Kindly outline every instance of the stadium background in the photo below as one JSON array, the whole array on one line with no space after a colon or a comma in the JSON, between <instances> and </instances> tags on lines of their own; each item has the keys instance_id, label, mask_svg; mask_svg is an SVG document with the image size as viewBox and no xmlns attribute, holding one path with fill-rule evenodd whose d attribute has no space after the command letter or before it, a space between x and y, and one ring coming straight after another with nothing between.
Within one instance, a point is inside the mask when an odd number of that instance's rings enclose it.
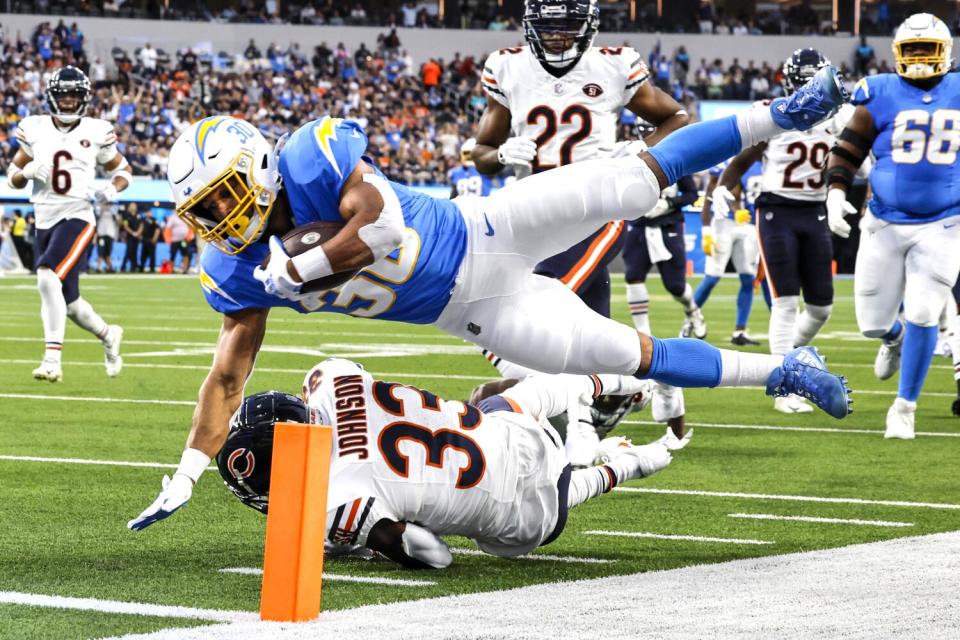
<instances>
[{"instance_id":1,"label":"stadium background","mask_svg":"<svg viewBox=\"0 0 960 640\"><path fill-rule=\"evenodd\" d=\"M445 176L455 164L460 144L469 137L486 101L476 77L488 51L524 43L518 21L523 1L333 2L129 2L67 3L9 0L2 21L2 119L0 123L0 168L3 172L17 149L13 131L23 116L42 111L42 87L51 68L74 62L88 72L97 90L90 113L116 122L122 150L132 164L137 180L120 198L119 206L131 201L163 223L170 210L164 177L167 148L181 128L206 114L228 112L252 120L270 139L325 113L361 120L371 137L371 153L388 177L442 197L450 193ZM647 57L652 81L684 103L695 116L705 120L749 106L750 101L779 94L779 65L796 47L815 46L839 66L850 84L863 74L890 70L890 36L875 34L862 41L855 35L888 33L899 18L918 3L865 2L858 12L859 2L641 1L602 2L603 27L596 44L608 46L630 45ZM703 269L698 209L690 206L686 226L687 255L697 273ZM27 190L16 192L3 184L0 195L8 221L14 210L29 211ZM857 235L846 241L835 238L839 272L852 271ZM635 137L636 118L626 111L621 120L623 138ZM926 2L939 7L945 17L957 14L954 2ZM122 237L114 245L114 259L119 263L126 249ZM168 257L168 247L162 240L157 247L158 264Z\"/></svg>"}]
</instances>

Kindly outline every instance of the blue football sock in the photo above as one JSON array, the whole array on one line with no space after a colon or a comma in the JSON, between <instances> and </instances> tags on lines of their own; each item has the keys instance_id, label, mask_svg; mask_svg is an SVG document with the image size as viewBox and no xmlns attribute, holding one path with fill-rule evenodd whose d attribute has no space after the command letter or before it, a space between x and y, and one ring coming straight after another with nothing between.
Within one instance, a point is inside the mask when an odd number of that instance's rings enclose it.
<instances>
[{"instance_id":1,"label":"blue football sock","mask_svg":"<svg viewBox=\"0 0 960 640\"><path fill-rule=\"evenodd\" d=\"M898 390L898 397L915 402L919 396L933 356L933 352L938 338L938 326L922 327L907 321L901 355L901 366Z\"/></svg>"},{"instance_id":2,"label":"blue football sock","mask_svg":"<svg viewBox=\"0 0 960 640\"><path fill-rule=\"evenodd\" d=\"M720 281L720 277L714 276L706 275L703 280L697 288L694 295L694 301L698 307L703 307L718 282Z\"/></svg>"},{"instance_id":3,"label":"blue football sock","mask_svg":"<svg viewBox=\"0 0 960 640\"><path fill-rule=\"evenodd\" d=\"M653 379L665 384L678 387L713 387L721 383L722 363L720 350L703 340L687 338L661 339L651 337L653 344L651 363L648 373L641 377L645 379Z\"/></svg>"},{"instance_id":4,"label":"blue football sock","mask_svg":"<svg viewBox=\"0 0 960 640\"><path fill-rule=\"evenodd\" d=\"M761 280L761 291L763 295L766 304L769 311L772 307L772 298L769 286L765 278Z\"/></svg>"},{"instance_id":5,"label":"blue football sock","mask_svg":"<svg viewBox=\"0 0 960 640\"><path fill-rule=\"evenodd\" d=\"M736 116L728 117L694 123L673 132L648 151L654 158L666 176L668 184L673 184L681 177L705 170L739 153L742 147L742 141Z\"/></svg>"},{"instance_id":6,"label":"blue football sock","mask_svg":"<svg viewBox=\"0 0 960 640\"><path fill-rule=\"evenodd\" d=\"M740 289L738 293L736 304L737 311L736 316L736 327L741 327L745 328L747 325L752 306L754 294L754 276L747 274L739 274L740 285Z\"/></svg>"},{"instance_id":7,"label":"blue football sock","mask_svg":"<svg viewBox=\"0 0 960 640\"><path fill-rule=\"evenodd\" d=\"M898 319L889 331L880 338L883 340L889 342L896 340L900 335L904 328L903 323Z\"/></svg>"}]
</instances>

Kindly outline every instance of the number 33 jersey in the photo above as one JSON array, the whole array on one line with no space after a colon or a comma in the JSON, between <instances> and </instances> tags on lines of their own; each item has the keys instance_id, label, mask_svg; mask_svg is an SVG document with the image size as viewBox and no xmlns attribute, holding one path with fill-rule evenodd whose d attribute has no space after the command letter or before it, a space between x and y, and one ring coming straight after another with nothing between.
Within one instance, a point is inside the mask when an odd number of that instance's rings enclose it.
<instances>
[{"instance_id":1,"label":"number 33 jersey","mask_svg":"<svg viewBox=\"0 0 960 640\"><path fill-rule=\"evenodd\" d=\"M477 408L458 401L448 401L411 386L374 380L359 364L333 358L314 367L304 379L304 396L319 423L334 426L334 440L327 508L328 541L338 544L364 544L371 528L381 519L415 522L440 535L462 535L474 539L486 552L501 555L520 555L534 549L550 536L558 522L559 506L558 482L566 464L556 432L550 434L529 415L504 411L482 414Z\"/></svg>"},{"instance_id":2,"label":"number 33 jersey","mask_svg":"<svg viewBox=\"0 0 960 640\"><path fill-rule=\"evenodd\" d=\"M762 205L784 203L783 199L806 202L825 202L827 187L823 174L829 153L838 135L852 115L853 107L845 104L834 117L806 131L788 131L769 140L766 145L762 160L761 185L761 195L757 202ZM756 102L756 107L768 108L769 101Z\"/></svg>"},{"instance_id":3,"label":"number 33 jersey","mask_svg":"<svg viewBox=\"0 0 960 640\"><path fill-rule=\"evenodd\" d=\"M25 118L19 123L15 135L21 149L34 160L50 166L50 175L46 182L34 180L30 202L34 204L37 228L47 229L64 219L78 218L94 224L95 220L90 198L96 175L96 165L111 161L117 155L116 138L112 124L102 119L82 117L71 129L62 130L55 126L50 115L38 115Z\"/></svg>"},{"instance_id":4,"label":"number 33 jersey","mask_svg":"<svg viewBox=\"0 0 960 640\"><path fill-rule=\"evenodd\" d=\"M538 153L532 164L533 173L596 157L616 143L619 113L650 75L639 53L628 47L603 48L591 47L570 71L558 79L546 71L527 46L500 50L488 56L481 78L486 94L510 110L512 135L528 137L537 141Z\"/></svg>"},{"instance_id":5,"label":"number 33 jersey","mask_svg":"<svg viewBox=\"0 0 960 640\"><path fill-rule=\"evenodd\" d=\"M868 206L875 217L894 223L919 223L935 221L960 214L960 169L957 162L957 154L960 149L960 76L948 72L936 86L928 90L918 88L894 74L881 74L861 79L855 87L852 103L868 109L878 134L871 149L876 162L869 178L873 196Z\"/></svg>"}]
</instances>

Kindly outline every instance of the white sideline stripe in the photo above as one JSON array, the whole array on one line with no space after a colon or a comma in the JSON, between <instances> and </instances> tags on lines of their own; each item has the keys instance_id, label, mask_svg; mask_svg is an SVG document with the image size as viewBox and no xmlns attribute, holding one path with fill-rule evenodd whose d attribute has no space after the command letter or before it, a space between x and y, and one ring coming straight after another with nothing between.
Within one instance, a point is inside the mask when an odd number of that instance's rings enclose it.
<instances>
[{"instance_id":1,"label":"white sideline stripe","mask_svg":"<svg viewBox=\"0 0 960 640\"><path fill-rule=\"evenodd\" d=\"M321 575L324 580L399 586L435 586L437 583L433 581L389 578L372 576L357 576L342 574L333 574L325 572ZM241 567L235 567L233 568L225 568L218 570L220 573L246 575L262 575L263 571L261 568Z\"/></svg>"},{"instance_id":2,"label":"white sideline stripe","mask_svg":"<svg viewBox=\"0 0 960 640\"><path fill-rule=\"evenodd\" d=\"M192 401L118 398L102 397L68 396L33 394L7 393L0 393L0 398L15 399L44 400L69 401L113 403L145 404L154 405L173 405L194 406L196 402Z\"/></svg>"},{"instance_id":3,"label":"white sideline stripe","mask_svg":"<svg viewBox=\"0 0 960 640\"><path fill-rule=\"evenodd\" d=\"M883 434L884 430L866 429L854 429L819 427L803 427L772 425L737 424L686 422L688 426L695 427L727 429L755 430L822 433L859 434L867 434L878 435ZM940 437L960 437L960 432L917 432L917 435ZM645 425L662 426L661 422L640 420L623 420L621 424Z\"/></svg>"},{"instance_id":4,"label":"white sideline stripe","mask_svg":"<svg viewBox=\"0 0 960 640\"><path fill-rule=\"evenodd\" d=\"M562 556L543 554L525 554L512 559L516 559L542 561L554 561L568 563L597 564L609 564L617 561L613 560L587 557L566 556ZM451 548L450 551L457 555L494 557L478 549L464 548Z\"/></svg>"},{"instance_id":5,"label":"white sideline stripe","mask_svg":"<svg viewBox=\"0 0 960 640\"><path fill-rule=\"evenodd\" d=\"M749 493L650 488L646 487L615 487L613 491L622 492L713 497L727 497L749 499L846 504L872 505L953 510L960 510L960 504L919 502L852 498L843 498L791 495L784 495Z\"/></svg>"},{"instance_id":6,"label":"white sideline stripe","mask_svg":"<svg viewBox=\"0 0 960 640\"><path fill-rule=\"evenodd\" d=\"M746 545L765 545L774 544L774 541L768 541L752 539L719 538L688 535L664 534L659 534L643 532L619 531L595 530L582 532L586 535L655 539L691 541L713 543L745 544Z\"/></svg>"},{"instance_id":7,"label":"white sideline stripe","mask_svg":"<svg viewBox=\"0 0 960 640\"><path fill-rule=\"evenodd\" d=\"M915 523L907 522L861 519L851 519L805 516L787 516L771 514L741 513L730 513L727 517L736 518L762 520L795 521L799 522L858 525L865 526L894 527L912 527Z\"/></svg>"},{"instance_id":8,"label":"white sideline stripe","mask_svg":"<svg viewBox=\"0 0 960 640\"><path fill-rule=\"evenodd\" d=\"M63 609L67 609L168 618L182 618L226 622L250 622L259 620L259 615L253 612L206 609L188 607L105 600L90 598L82 598L4 591L0 593L0 603Z\"/></svg>"},{"instance_id":9,"label":"white sideline stripe","mask_svg":"<svg viewBox=\"0 0 960 640\"><path fill-rule=\"evenodd\" d=\"M0 455L0 460L7 461L18 461L67 464L95 465L151 468L177 468L178 464L173 464L146 462L119 461L86 459L76 458L64 458L8 455Z\"/></svg>"}]
</instances>

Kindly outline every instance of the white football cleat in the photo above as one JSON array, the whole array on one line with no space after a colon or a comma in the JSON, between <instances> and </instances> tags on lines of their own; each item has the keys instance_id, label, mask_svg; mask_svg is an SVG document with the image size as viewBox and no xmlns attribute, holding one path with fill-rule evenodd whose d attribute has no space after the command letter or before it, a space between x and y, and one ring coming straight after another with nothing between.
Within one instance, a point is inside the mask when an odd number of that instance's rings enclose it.
<instances>
[{"instance_id":1,"label":"white football cleat","mask_svg":"<svg viewBox=\"0 0 960 640\"><path fill-rule=\"evenodd\" d=\"M123 335L123 328L117 325L109 325L106 336L103 341L104 355L104 361L106 372L109 377L116 377L120 374L123 364L123 360L120 354L120 347Z\"/></svg>"},{"instance_id":2,"label":"white football cleat","mask_svg":"<svg viewBox=\"0 0 960 640\"><path fill-rule=\"evenodd\" d=\"M62 367L60 362L52 358L44 358L39 367L33 370L33 377L37 380L45 380L54 383L62 380Z\"/></svg>"},{"instance_id":3,"label":"white football cleat","mask_svg":"<svg viewBox=\"0 0 960 640\"><path fill-rule=\"evenodd\" d=\"M886 428L884 437L887 439L915 439L915 424L916 402L912 402L898 397L888 410L886 418Z\"/></svg>"},{"instance_id":4,"label":"white football cleat","mask_svg":"<svg viewBox=\"0 0 960 640\"><path fill-rule=\"evenodd\" d=\"M666 434L654 442L664 445L671 452L683 449L689 443L692 438L693 433L693 429L688 429L682 438L678 438L669 425L666 429Z\"/></svg>"},{"instance_id":5,"label":"white football cleat","mask_svg":"<svg viewBox=\"0 0 960 640\"><path fill-rule=\"evenodd\" d=\"M615 457L622 455L625 451L633 447L633 443L629 439L620 436L606 437L598 443L594 463L595 465L606 464Z\"/></svg>"},{"instance_id":6,"label":"white football cleat","mask_svg":"<svg viewBox=\"0 0 960 640\"><path fill-rule=\"evenodd\" d=\"M646 478L667 467L673 459L669 450L665 445L658 442L654 442L646 445L638 446L633 446L624 450L622 455L635 457L638 465L637 474L632 478Z\"/></svg>"},{"instance_id":7,"label":"white football cleat","mask_svg":"<svg viewBox=\"0 0 960 640\"><path fill-rule=\"evenodd\" d=\"M698 339L705 339L707 332L707 325L701 310L697 308L687 314L687 317L682 326L680 336L685 338L694 337Z\"/></svg>"},{"instance_id":8,"label":"white football cleat","mask_svg":"<svg viewBox=\"0 0 960 640\"><path fill-rule=\"evenodd\" d=\"M876 377L881 380L886 380L893 376L900 368L901 350L905 328L898 339L892 342L883 341L877 353L874 364L874 372Z\"/></svg>"},{"instance_id":9,"label":"white football cleat","mask_svg":"<svg viewBox=\"0 0 960 640\"><path fill-rule=\"evenodd\" d=\"M791 394L791 395L775 398L774 407L777 411L788 414L812 413L814 409L805 399L797 395Z\"/></svg>"},{"instance_id":10,"label":"white football cleat","mask_svg":"<svg viewBox=\"0 0 960 640\"><path fill-rule=\"evenodd\" d=\"M595 428L592 424L581 420L574 423L568 423L566 429L565 451L568 463L575 468L584 468L592 465L597 457L600 440Z\"/></svg>"}]
</instances>

